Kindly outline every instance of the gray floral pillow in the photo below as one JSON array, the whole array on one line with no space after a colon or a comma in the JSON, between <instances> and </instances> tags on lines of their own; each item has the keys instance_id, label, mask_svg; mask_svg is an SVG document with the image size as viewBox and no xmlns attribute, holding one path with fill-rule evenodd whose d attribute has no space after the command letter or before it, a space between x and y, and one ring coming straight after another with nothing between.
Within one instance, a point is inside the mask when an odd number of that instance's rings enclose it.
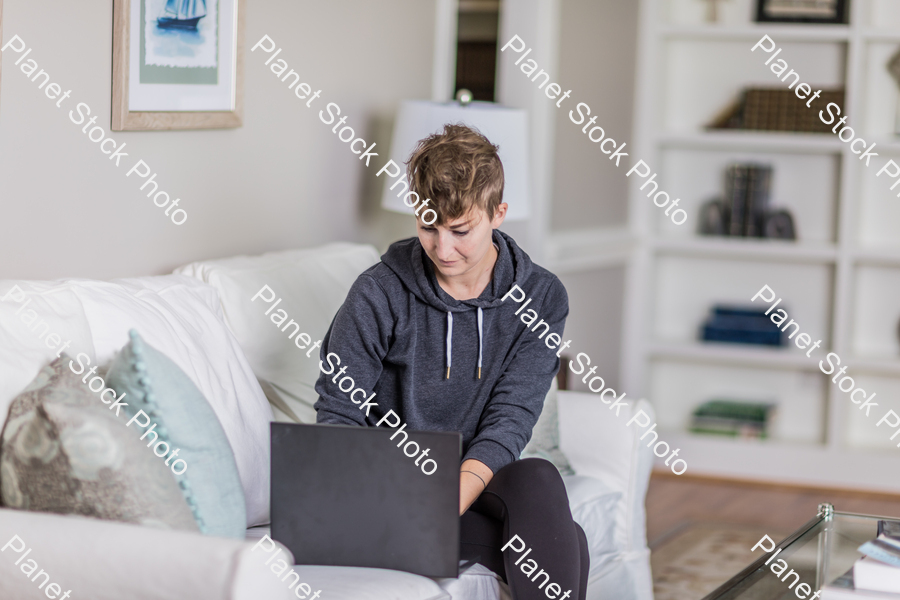
<instances>
[{"instance_id":1,"label":"gray floral pillow","mask_svg":"<svg viewBox=\"0 0 900 600\"><path fill-rule=\"evenodd\" d=\"M0 442L0 504L11 508L88 516L164 528L198 531L192 512L174 476L159 458L140 441L137 431L125 426L124 414L119 418L68 368L70 358L63 355L42 370L31 384L12 402Z\"/></svg>"}]
</instances>

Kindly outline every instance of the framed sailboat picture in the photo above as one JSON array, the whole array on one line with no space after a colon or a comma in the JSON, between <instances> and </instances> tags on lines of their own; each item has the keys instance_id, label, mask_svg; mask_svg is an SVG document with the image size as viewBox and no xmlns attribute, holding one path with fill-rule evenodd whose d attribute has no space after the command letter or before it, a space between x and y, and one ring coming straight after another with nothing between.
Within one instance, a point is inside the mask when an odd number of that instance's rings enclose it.
<instances>
[{"instance_id":1,"label":"framed sailboat picture","mask_svg":"<svg viewBox=\"0 0 900 600\"><path fill-rule=\"evenodd\" d=\"M234 128L242 125L244 0L114 0L114 31L112 130L136 130Z\"/></svg>"}]
</instances>

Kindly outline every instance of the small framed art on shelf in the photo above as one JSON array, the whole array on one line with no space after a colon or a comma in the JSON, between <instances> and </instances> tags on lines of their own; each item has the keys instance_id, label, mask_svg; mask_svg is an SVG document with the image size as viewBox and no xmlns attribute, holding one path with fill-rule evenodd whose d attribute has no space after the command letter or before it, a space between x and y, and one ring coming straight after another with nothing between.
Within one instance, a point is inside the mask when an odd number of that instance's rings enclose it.
<instances>
[{"instance_id":1,"label":"small framed art on shelf","mask_svg":"<svg viewBox=\"0 0 900 600\"><path fill-rule=\"evenodd\" d=\"M840 24L847 23L848 8L849 0L757 0L756 22L803 22L807 23Z\"/></svg>"}]
</instances>

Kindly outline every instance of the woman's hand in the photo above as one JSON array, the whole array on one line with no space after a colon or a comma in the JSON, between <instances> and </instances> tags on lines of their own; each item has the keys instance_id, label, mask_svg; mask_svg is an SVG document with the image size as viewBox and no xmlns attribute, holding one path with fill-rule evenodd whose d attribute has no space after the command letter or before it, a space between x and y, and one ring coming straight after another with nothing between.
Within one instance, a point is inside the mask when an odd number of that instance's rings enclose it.
<instances>
[{"instance_id":1,"label":"woman's hand","mask_svg":"<svg viewBox=\"0 0 900 600\"><path fill-rule=\"evenodd\" d=\"M491 469L481 462L474 459L468 459L461 464L460 469L460 516L464 513L478 497L486 487L493 476Z\"/></svg>"}]
</instances>

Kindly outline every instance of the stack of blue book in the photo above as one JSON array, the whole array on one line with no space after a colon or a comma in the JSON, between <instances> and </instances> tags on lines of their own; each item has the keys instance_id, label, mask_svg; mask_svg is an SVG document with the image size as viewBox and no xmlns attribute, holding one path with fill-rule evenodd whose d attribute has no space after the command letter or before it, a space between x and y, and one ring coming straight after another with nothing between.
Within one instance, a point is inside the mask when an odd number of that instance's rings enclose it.
<instances>
[{"instance_id":1,"label":"stack of blue book","mask_svg":"<svg viewBox=\"0 0 900 600\"><path fill-rule=\"evenodd\" d=\"M763 309L722 306L714 306L709 317L702 327L701 334L701 340L709 341L775 346L782 346L786 344L781 331L769 318Z\"/></svg>"}]
</instances>

